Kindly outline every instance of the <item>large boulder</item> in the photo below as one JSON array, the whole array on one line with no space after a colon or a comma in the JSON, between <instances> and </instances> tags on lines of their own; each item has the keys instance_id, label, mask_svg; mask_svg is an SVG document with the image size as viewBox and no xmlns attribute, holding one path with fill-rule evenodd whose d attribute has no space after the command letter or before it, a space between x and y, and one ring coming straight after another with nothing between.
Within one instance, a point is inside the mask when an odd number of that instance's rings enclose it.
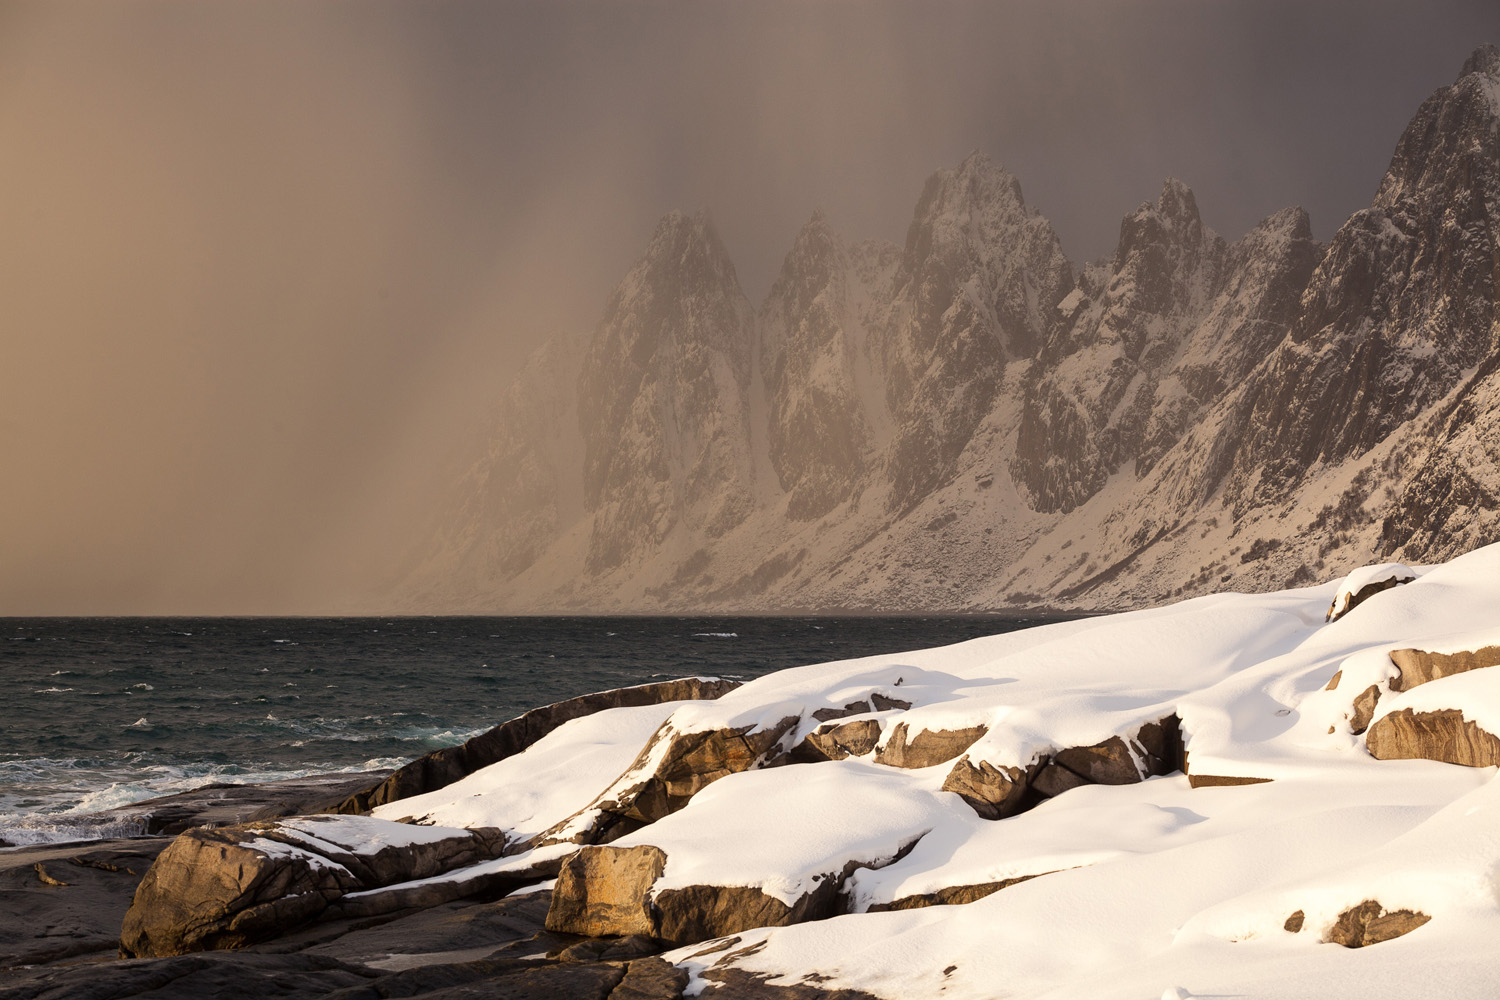
<instances>
[{"instance_id":1,"label":"large boulder","mask_svg":"<svg viewBox=\"0 0 1500 1000\"><path fill-rule=\"evenodd\" d=\"M358 818L315 817L289 821L254 823L215 829L193 829L179 836L157 858L141 882L122 923L120 949L123 957L158 957L207 950L240 948L278 935L320 915L335 901L349 893L425 878L501 855L504 836L495 830L439 830Z\"/></svg>"},{"instance_id":2,"label":"large boulder","mask_svg":"<svg viewBox=\"0 0 1500 1000\"><path fill-rule=\"evenodd\" d=\"M565 861L559 873L545 927L550 931L595 937L637 935L657 937L657 924L649 896L650 890L665 869L666 855L660 848L648 845L631 847L586 846Z\"/></svg>"},{"instance_id":3,"label":"large boulder","mask_svg":"<svg viewBox=\"0 0 1500 1000\"><path fill-rule=\"evenodd\" d=\"M740 682L721 678L690 677L593 693L533 709L457 746L436 750L405 765L379 783L355 793L330 806L326 811L350 814L364 813L377 806L441 788L497 761L520 753L566 722L611 708L642 706L682 700L714 700L738 686Z\"/></svg>"},{"instance_id":4,"label":"large boulder","mask_svg":"<svg viewBox=\"0 0 1500 1000\"><path fill-rule=\"evenodd\" d=\"M724 936L757 927L776 927L831 917L842 911L840 891L848 878L856 869L890 862L890 858L849 862L839 871L824 873L813 879L814 887L788 903L756 886L703 884L655 888L666 867L667 853L652 845L621 847L600 845L583 847L564 863L555 888L546 922L548 931L595 937L641 935L673 947Z\"/></svg>"},{"instance_id":5,"label":"large boulder","mask_svg":"<svg viewBox=\"0 0 1500 1000\"><path fill-rule=\"evenodd\" d=\"M1500 738L1467 719L1460 709L1444 709L1433 711L1417 711L1408 708L1385 714L1373 724L1366 735L1366 744L1370 754L1378 759L1427 759L1475 767L1486 767L1500 764Z\"/></svg>"}]
</instances>

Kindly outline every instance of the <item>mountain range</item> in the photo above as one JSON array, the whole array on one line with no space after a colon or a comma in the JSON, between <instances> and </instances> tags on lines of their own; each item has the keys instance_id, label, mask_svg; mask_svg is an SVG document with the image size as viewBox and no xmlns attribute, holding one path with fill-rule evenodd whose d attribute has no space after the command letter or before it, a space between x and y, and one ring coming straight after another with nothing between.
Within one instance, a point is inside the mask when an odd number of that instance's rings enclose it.
<instances>
[{"instance_id":1,"label":"mountain range","mask_svg":"<svg viewBox=\"0 0 1500 1000\"><path fill-rule=\"evenodd\" d=\"M1322 244L1300 208L1280 210L1232 244L1204 226L1192 191L1176 179L1122 220L1114 254L1081 267L1068 258L1050 222L1025 202L1019 180L979 153L930 177L918 199L904 245L846 239L818 212L801 228L764 302L751 303L708 216L670 213L612 295L591 337L555 337L537 351L495 405L486 446L469 461L396 602L406 610L516 612L871 610L976 611L1018 607L1121 608L1230 589L1260 591L1309 584L1373 561L1437 562L1500 538L1500 50L1486 45L1415 112L1373 200Z\"/></svg>"}]
</instances>

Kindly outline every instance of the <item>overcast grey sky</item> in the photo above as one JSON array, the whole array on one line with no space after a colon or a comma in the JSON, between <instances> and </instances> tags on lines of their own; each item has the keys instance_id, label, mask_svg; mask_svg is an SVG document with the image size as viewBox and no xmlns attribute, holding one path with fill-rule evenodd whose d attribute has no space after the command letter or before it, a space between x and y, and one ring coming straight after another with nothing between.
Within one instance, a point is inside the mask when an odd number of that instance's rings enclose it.
<instances>
[{"instance_id":1,"label":"overcast grey sky","mask_svg":"<svg viewBox=\"0 0 1500 1000\"><path fill-rule=\"evenodd\" d=\"M464 431L530 345L551 330L587 331L664 211L708 207L754 301L763 295L801 223L820 206L847 235L901 240L925 176L978 148L1008 167L1078 261L1110 253L1121 217L1175 175L1193 187L1207 223L1231 240L1281 206L1303 204L1323 238L1371 197L1402 128L1428 93L1452 80L1471 48L1500 38L1500 3L1264 2L781 3L218 2L0 3L0 337L8 384L0 399L0 614L345 610L403 551Z\"/></svg>"}]
</instances>

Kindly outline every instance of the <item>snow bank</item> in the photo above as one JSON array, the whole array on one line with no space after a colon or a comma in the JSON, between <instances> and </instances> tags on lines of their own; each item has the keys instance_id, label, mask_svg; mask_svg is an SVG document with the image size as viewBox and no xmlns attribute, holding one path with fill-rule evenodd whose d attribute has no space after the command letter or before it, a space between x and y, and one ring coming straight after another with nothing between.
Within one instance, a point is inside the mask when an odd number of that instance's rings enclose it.
<instances>
[{"instance_id":1,"label":"snow bank","mask_svg":"<svg viewBox=\"0 0 1500 1000\"><path fill-rule=\"evenodd\" d=\"M1500 932L1500 788L1493 767L1463 767L1430 760L1374 760L1362 726L1393 712L1456 709L1483 728L1500 734L1500 674L1483 655L1406 687L1393 653L1456 656L1500 645L1500 545L1428 569L1370 566L1333 585L1265 595L1220 595L1153 610L1062 623L950 646L808 666L761 677L715 701L613 710L570 722L525 752L439 791L381 808L379 816L458 826L495 826L544 846L436 878L453 882L506 872L550 873L589 839L666 860L610 887L615 903L650 916L652 899L730 900L697 887L750 887L783 904L836 885L839 915L777 928L755 927L668 953L706 996L730 969L778 983L856 989L893 1000L909 998L1239 996L1271 997L1496 995L1500 966L1480 960ZM991 821L944 784L959 763L1033 773L1159 720L1179 722L1186 772L1094 784L1072 771L1069 783L1030 786L1017 814ZM1353 950L1324 940L1358 908L1420 915L1396 937ZM899 725L902 733L964 734L952 756L926 766L890 753ZM865 735L842 760L797 754L810 733L857 723ZM603 835L585 819L636 795L658 795L655 813ZM309 836L366 849L378 830L335 832L325 820ZM1370 601L1351 601L1368 585L1405 578ZM1329 601L1344 612L1325 624Z\"/></svg>"}]
</instances>

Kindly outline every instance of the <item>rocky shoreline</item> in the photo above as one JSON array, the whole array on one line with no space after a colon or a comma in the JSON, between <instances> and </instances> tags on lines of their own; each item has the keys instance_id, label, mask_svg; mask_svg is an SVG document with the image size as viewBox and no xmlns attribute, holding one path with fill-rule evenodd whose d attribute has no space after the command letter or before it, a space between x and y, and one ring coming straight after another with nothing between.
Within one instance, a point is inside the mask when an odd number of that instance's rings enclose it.
<instances>
[{"instance_id":1,"label":"rocky shoreline","mask_svg":"<svg viewBox=\"0 0 1500 1000\"><path fill-rule=\"evenodd\" d=\"M1500 753L1500 624L1494 619L1500 545L1438 567L1370 566L1331 586L1263 595L1232 595L973 640L956 646L793 668L745 684L701 676L598 693L540 708L393 771L203 789L129 806L115 819L138 823L142 837L0 850L0 1000L63 997L503 997L675 1000L710 989L717 999L990 996L995 944L1083 922L1098 963L1172 961L1236 988L1276 969L1270 955L1240 943L1274 937L1287 961L1343 968L1316 947L1365 948L1417 934L1407 949L1376 948L1378 967L1444 954L1440 943L1500 924L1494 894L1473 898L1474 872L1500 860L1500 786L1489 780ZM1046 993L1068 977L1038 949L1029 991Z\"/></svg>"},{"instance_id":2,"label":"rocky shoreline","mask_svg":"<svg viewBox=\"0 0 1500 1000\"><path fill-rule=\"evenodd\" d=\"M680 998L688 974L656 956L667 943L638 935L611 940L550 931L545 927L553 895L547 888L509 897L514 890L555 876L561 860L523 873L473 881L456 892L432 885L377 902L304 912L282 906L247 933L242 920L235 934L182 934L232 869L256 883L256 857L238 845L261 831L275 838L278 818L365 813L369 807L437 788L529 746L566 721L608 708L718 696L737 683L711 678L690 678L593 694L533 710L451 750L436 751L399 770L316 776L262 784L216 784L115 809L110 819L140 824L142 836L0 849L0 998L34 998L82 995L120 997L342 997L447 996L450 990L481 988L503 996L653 1000ZM410 881L502 854L505 838L497 833L462 850L384 844L373 855L385 868L361 871L367 880ZM753 977L735 976L726 997L829 997L854 1000L856 993L764 986ZM179 932L170 942L143 940L139 928L161 918L161 900L184 904L167 917ZM270 904L288 897L287 884L274 878L257 886ZM185 870L197 876L187 883L158 884ZM286 868L271 856L278 878Z\"/></svg>"}]
</instances>

